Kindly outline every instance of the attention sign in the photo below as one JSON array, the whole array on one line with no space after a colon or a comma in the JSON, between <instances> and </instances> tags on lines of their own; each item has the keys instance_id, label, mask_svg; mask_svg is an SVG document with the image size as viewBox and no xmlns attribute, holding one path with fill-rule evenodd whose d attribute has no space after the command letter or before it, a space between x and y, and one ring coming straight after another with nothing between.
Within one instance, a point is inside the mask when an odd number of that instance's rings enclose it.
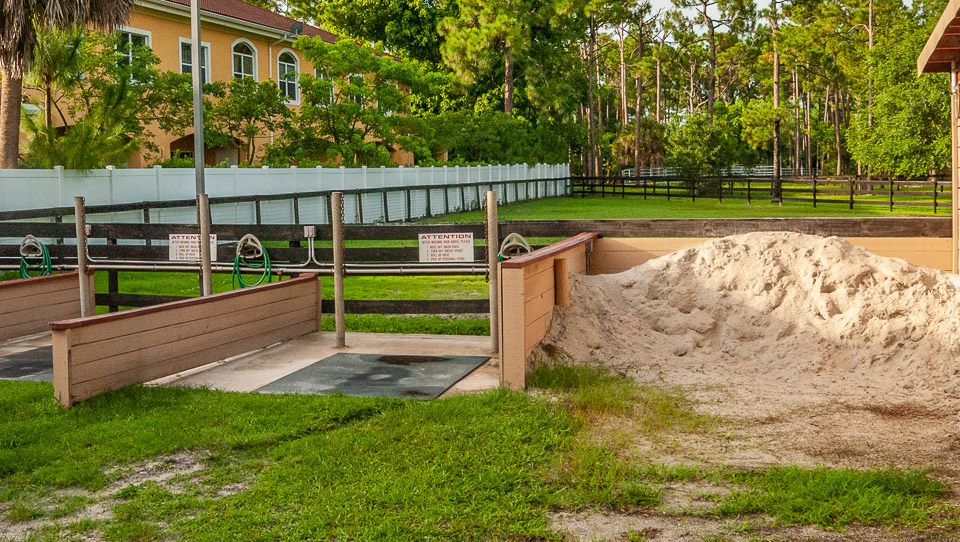
<instances>
[{"instance_id":1,"label":"attention sign","mask_svg":"<svg viewBox=\"0 0 960 542\"><path fill-rule=\"evenodd\" d=\"M200 234L169 234L169 261L198 261L201 259L199 242ZM216 248L217 244L217 236L214 234L210 234L210 245L211 261L216 261L217 252Z\"/></svg>"},{"instance_id":2,"label":"attention sign","mask_svg":"<svg viewBox=\"0 0 960 542\"><path fill-rule=\"evenodd\" d=\"M419 234L419 256L420 262L472 262L474 258L474 240L473 233L439 233L435 234Z\"/></svg>"}]
</instances>

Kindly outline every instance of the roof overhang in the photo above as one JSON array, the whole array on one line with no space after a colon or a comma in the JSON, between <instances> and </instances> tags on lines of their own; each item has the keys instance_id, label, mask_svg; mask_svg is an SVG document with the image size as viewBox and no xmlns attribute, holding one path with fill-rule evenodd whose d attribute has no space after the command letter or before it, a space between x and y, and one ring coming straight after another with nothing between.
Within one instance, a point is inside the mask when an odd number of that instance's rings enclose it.
<instances>
[{"instance_id":1,"label":"roof overhang","mask_svg":"<svg viewBox=\"0 0 960 542\"><path fill-rule=\"evenodd\" d=\"M222 26L292 43L296 37L286 32L270 27L206 11L201 11L201 22L217 24ZM162 0L138 0L136 4L153 10L190 18L190 7L173 2Z\"/></svg>"},{"instance_id":2,"label":"roof overhang","mask_svg":"<svg viewBox=\"0 0 960 542\"><path fill-rule=\"evenodd\" d=\"M960 69L960 19L958 15L960 11L960 0L950 0L919 56L917 63L918 74L950 72L952 63L956 62Z\"/></svg>"}]
</instances>

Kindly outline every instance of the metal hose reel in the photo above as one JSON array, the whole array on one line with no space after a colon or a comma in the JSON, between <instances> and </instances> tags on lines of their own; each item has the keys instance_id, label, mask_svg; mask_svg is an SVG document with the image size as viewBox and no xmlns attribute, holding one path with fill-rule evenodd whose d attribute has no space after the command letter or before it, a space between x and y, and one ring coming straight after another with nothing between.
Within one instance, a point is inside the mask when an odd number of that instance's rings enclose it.
<instances>
[{"instance_id":1,"label":"metal hose reel","mask_svg":"<svg viewBox=\"0 0 960 542\"><path fill-rule=\"evenodd\" d=\"M232 280L234 289L239 282L241 288L260 285L264 282L270 283L272 272L272 268L269 256L257 237L251 234L245 234L238 243L235 255ZM261 276L256 282L248 283L243 280L242 273L242 269L262 269ZM252 261L262 258L260 262Z\"/></svg>"},{"instance_id":2,"label":"metal hose reel","mask_svg":"<svg viewBox=\"0 0 960 542\"><path fill-rule=\"evenodd\" d=\"M50 275L52 271L52 265L49 253L45 245L32 235L27 234L21 242L19 247L20 259L19 274L20 278L29 278L31 275L31 271L39 271L40 276ZM31 264L28 259L40 259L40 263Z\"/></svg>"},{"instance_id":3,"label":"metal hose reel","mask_svg":"<svg viewBox=\"0 0 960 542\"><path fill-rule=\"evenodd\" d=\"M498 257L498 261L504 261L520 255L532 252L533 249L523 236L517 233L511 233L504 238L500 246Z\"/></svg>"}]
</instances>

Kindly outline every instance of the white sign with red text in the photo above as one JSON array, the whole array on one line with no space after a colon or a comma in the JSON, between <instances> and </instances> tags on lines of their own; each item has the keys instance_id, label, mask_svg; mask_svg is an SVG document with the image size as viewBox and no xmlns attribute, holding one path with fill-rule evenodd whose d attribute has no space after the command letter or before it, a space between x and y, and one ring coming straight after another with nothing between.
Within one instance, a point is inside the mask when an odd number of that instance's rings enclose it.
<instances>
[{"instance_id":1,"label":"white sign with red text","mask_svg":"<svg viewBox=\"0 0 960 542\"><path fill-rule=\"evenodd\" d=\"M474 262L474 240L473 233L431 233L429 234L419 234L419 262Z\"/></svg>"},{"instance_id":2,"label":"white sign with red text","mask_svg":"<svg viewBox=\"0 0 960 542\"><path fill-rule=\"evenodd\" d=\"M200 237L199 234L169 234L169 261L198 261L201 259L199 242ZM216 261L217 253L217 236L214 234L210 234L210 243L211 261Z\"/></svg>"}]
</instances>

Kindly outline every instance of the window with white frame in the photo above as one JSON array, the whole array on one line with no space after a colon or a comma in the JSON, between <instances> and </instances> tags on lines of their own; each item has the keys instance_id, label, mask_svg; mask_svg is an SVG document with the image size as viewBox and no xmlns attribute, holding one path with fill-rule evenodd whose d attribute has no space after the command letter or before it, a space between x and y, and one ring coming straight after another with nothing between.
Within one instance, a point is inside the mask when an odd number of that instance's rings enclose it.
<instances>
[{"instance_id":1,"label":"window with white frame","mask_svg":"<svg viewBox=\"0 0 960 542\"><path fill-rule=\"evenodd\" d=\"M333 79L327 73L325 69L319 68L315 68L315 79L325 81L331 85L327 94L315 105L321 107L326 107L334 103L335 96L334 94Z\"/></svg>"},{"instance_id":2,"label":"window with white frame","mask_svg":"<svg viewBox=\"0 0 960 542\"><path fill-rule=\"evenodd\" d=\"M233 47L232 53L233 67L233 76L237 78L247 77L256 79L256 55L255 50L249 43L243 42L238 42Z\"/></svg>"},{"instance_id":3,"label":"window with white frame","mask_svg":"<svg viewBox=\"0 0 960 542\"><path fill-rule=\"evenodd\" d=\"M180 69L181 73L186 74L192 73L192 44L190 40L181 38L180 43ZM201 84L205 84L210 81L210 57L209 44L203 43L201 46Z\"/></svg>"},{"instance_id":4,"label":"window with white frame","mask_svg":"<svg viewBox=\"0 0 960 542\"><path fill-rule=\"evenodd\" d=\"M365 87L365 79L363 74L354 73L349 75L348 80L350 85L353 86L359 87L359 90L353 91L352 89L347 98L350 100L361 105L365 105L364 91Z\"/></svg>"},{"instance_id":5,"label":"window with white frame","mask_svg":"<svg viewBox=\"0 0 960 542\"><path fill-rule=\"evenodd\" d=\"M150 47L150 37L149 33L132 29L123 29L118 32L119 42L117 45L117 49L121 56L119 64L128 66L132 64L134 47L145 46Z\"/></svg>"},{"instance_id":6,"label":"window with white frame","mask_svg":"<svg viewBox=\"0 0 960 542\"><path fill-rule=\"evenodd\" d=\"M290 102L299 103L298 88L298 78L299 70L297 57L291 52L282 52L278 58L278 82L281 93Z\"/></svg>"}]
</instances>

